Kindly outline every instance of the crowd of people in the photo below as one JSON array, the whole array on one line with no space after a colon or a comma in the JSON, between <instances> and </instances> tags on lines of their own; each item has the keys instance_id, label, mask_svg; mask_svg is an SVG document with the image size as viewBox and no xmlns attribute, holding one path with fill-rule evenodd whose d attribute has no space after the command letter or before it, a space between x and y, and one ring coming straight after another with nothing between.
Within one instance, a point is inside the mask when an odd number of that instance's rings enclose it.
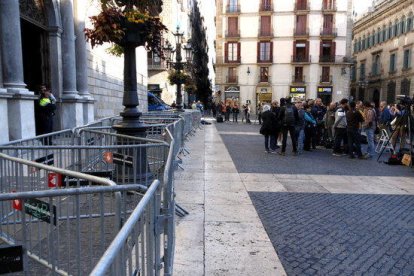
<instances>
[{"instance_id":1,"label":"crowd of people","mask_svg":"<svg viewBox=\"0 0 414 276\"><path fill-rule=\"evenodd\" d=\"M290 98L281 98L280 103L275 100L270 105L266 104L262 106L259 119L261 123L260 133L264 135L265 141L265 151L269 153L276 153L279 147L277 141L281 139L280 155L285 155L287 144L288 132L292 141L292 151L294 155L300 154L304 151L311 151L320 146L332 148L334 156L348 156L352 158L366 159L374 157L375 152L375 138L383 129L391 136L391 144L395 150L400 139L400 148L404 147L407 130L406 123L401 121L405 111L403 106L395 105L389 105L382 101L377 109L374 103L357 101L350 102L346 99L342 99L339 103L332 103L327 106L323 105L321 99L292 102ZM366 151L362 153L361 142L367 144Z\"/></svg>"},{"instance_id":2,"label":"crowd of people","mask_svg":"<svg viewBox=\"0 0 414 276\"><path fill-rule=\"evenodd\" d=\"M245 122L249 124L251 123L251 109L250 104L246 103L240 107L240 106L237 100L228 99L226 102L220 101L214 104L214 106L212 110L213 116L215 118L224 116L224 121L230 122L230 116L231 118L234 123L238 123L239 121L239 114L241 117L241 123Z\"/></svg>"}]
</instances>

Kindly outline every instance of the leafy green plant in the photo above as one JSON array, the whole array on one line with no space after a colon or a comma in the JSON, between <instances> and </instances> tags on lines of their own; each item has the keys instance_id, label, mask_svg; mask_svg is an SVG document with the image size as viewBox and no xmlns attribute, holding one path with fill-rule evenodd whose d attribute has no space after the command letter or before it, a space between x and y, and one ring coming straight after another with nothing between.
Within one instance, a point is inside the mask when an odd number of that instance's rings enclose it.
<instances>
[{"instance_id":1,"label":"leafy green plant","mask_svg":"<svg viewBox=\"0 0 414 276\"><path fill-rule=\"evenodd\" d=\"M190 82L191 81L191 77L187 74L183 72L173 71L171 71L168 76L168 81L169 79L170 84L174 85L175 84L185 84Z\"/></svg>"},{"instance_id":2,"label":"leafy green plant","mask_svg":"<svg viewBox=\"0 0 414 276\"><path fill-rule=\"evenodd\" d=\"M92 47L106 43L110 43L119 46L109 50L110 53L119 55L122 50L125 46L144 46L149 50L155 52L157 55L162 56L162 47L161 45L162 33L168 29L163 25L158 16L162 9L162 0L100 0L101 6L101 11L98 15L90 17L93 28L89 29L85 28L85 34Z\"/></svg>"}]
</instances>

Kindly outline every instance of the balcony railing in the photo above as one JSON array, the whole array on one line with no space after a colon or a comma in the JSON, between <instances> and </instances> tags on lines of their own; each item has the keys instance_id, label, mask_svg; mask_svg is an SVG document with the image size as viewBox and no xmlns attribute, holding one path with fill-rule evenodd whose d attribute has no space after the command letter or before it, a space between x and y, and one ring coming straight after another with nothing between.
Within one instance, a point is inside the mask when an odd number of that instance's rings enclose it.
<instances>
[{"instance_id":1,"label":"balcony railing","mask_svg":"<svg viewBox=\"0 0 414 276\"><path fill-rule=\"evenodd\" d=\"M321 75L320 78L320 83L332 83L332 75Z\"/></svg>"},{"instance_id":2,"label":"balcony railing","mask_svg":"<svg viewBox=\"0 0 414 276\"><path fill-rule=\"evenodd\" d=\"M226 13L240 13L240 5L227 5L226 8Z\"/></svg>"},{"instance_id":3,"label":"balcony railing","mask_svg":"<svg viewBox=\"0 0 414 276\"><path fill-rule=\"evenodd\" d=\"M260 27L258 31L258 36L261 37L273 37L273 31L272 29L268 30L262 30Z\"/></svg>"},{"instance_id":4,"label":"balcony railing","mask_svg":"<svg viewBox=\"0 0 414 276\"><path fill-rule=\"evenodd\" d=\"M267 4L261 3L259 9L260 12L273 11L273 8L271 3L265 3Z\"/></svg>"},{"instance_id":5,"label":"balcony railing","mask_svg":"<svg viewBox=\"0 0 414 276\"><path fill-rule=\"evenodd\" d=\"M271 81L271 76L259 76L259 83L270 83Z\"/></svg>"},{"instance_id":6,"label":"balcony railing","mask_svg":"<svg viewBox=\"0 0 414 276\"><path fill-rule=\"evenodd\" d=\"M309 28L301 28L295 27L294 32L294 36L309 36Z\"/></svg>"},{"instance_id":7,"label":"balcony railing","mask_svg":"<svg viewBox=\"0 0 414 276\"><path fill-rule=\"evenodd\" d=\"M335 28L321 28L320 35L321 36L325 36L336 37L337 35L337 29Z\"/></svg>"},{"instance_id":8,"label":"balcony railing","mask_svg":"<svg viewBox=\"0 0 414 276\"><path fill-rule=\"evenodd\" d=\"M309 11L310 9L310 3L307 1L300 2L296 1L294 10L297 11Z\"/></svg>"},{"instance_id":9,"label":"balcony railing","mask_svg":"<svg viewBox=\"0 0 414 276\"><path fill-rule=\"evenodd\" d=\"M306 79L304 75L293 75L292 78L292 83L305 83L305 79Z\"/></svg>"},{"instance_id":10,"label":"balcony railing","mask_svg":"<svg viewBox=\"0 0 414 276\"><path fill-rule=\"evenodd\" d=\"M240 32L239 30L235 31L231 31L227 30L226 33L226 37L229 38L239 38L240 36Z\"/></svg>"},{"instance_id":11,"label":"balcony railing","mask_svg":"<svg viewBox=\"0 0 414 276\"><path fill-rule=\"evenodd\" d=\"M335 12L337 10L336 1L332 1L331 3L323 3L322 6L322 11L331 12Z\"/></svg>"},{"instance_id":12,"label":"balcony railing","mask_svg":"<svg viewBox=\"0 0 414 276\"><path fill-rule=\"evenodd\" d=\"M334 63L335 61L335 56L329 55L323 55L319 57L319 62L321 62Z\"/></svg>"},{"instance_id":13,"label":"balcony railing","mask_svg":"<svg viewBox=\"0 0 414 276\"><path fill-rule=\"evenodd\" d=\"M375 79L381 77L382 73L383 75L383 71L382 67L378 67L380 68L377 68L371 71L368 76L369 79Z\"/></svg>"},{"instance_id":14,"label":"balcony railing","mask_svg":"<svg viewBox=\"0 0 414 276\"><path fill-rule=\"evenodd\" d=\"M229 84L237 84L238 82L238 76L232 76L230 75L226 77L226 83Z\"/></svg>"},{"instance_id":15,"label":"balcony railing","mask_svg":"<svg viewBox=\"0 0 414 276\"><path fill-rule=\"evenodd\" d=\"M154 59L150 58L147 59L148 65L148 70L165 70L166 68L165 63L161 61L154 61Z\"/></svg>"},{"instance_id":16,"label":"balcony railing","mask_svg":"<svg viewBox=\"0 0 414 276\"><path fill-rule=\"evenodd\" d=\"M311 56L299 55L295 55L291 56L291 59L292 63L310 63L311 61Z\"/></svg>"}]
</instances>

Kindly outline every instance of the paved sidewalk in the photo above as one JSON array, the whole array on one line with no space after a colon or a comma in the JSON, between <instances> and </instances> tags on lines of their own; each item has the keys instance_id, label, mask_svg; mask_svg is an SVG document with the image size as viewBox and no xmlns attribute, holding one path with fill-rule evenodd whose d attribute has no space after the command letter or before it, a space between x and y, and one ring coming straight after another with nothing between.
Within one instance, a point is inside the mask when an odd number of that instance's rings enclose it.
<instances>
[{"instance_id":1,"label":"paved sidewalk","mask_svg":"<svg viewBox=\"0 0 414 276\"><path fill-rule=\"evenodd\" d=\"M204 130L199 130L190 140L187 146L191 153L183 159L184 171L177 171L175 175L175 184L178 203L191 213L184 218L178 218L174 271L175 275L267 275L286 275L279 259L251 201L245 186L214 124L204 126Z\"/></svg>"},{"instance_id":2,"label":"paved sidewalk","mask_svg":"<svg viewBox=\"0 0 414 276\"><path fill-rule=\"evenodd\" d=\"M324 275L347 275L344 271L357 271L348 275L377 271L391 271L398 275L402 275L414 267L412 230L409 226L413 219L414 174L411 169L401 166L389 166L371 161L352 160L332 157L329 151L320 150L298 157L267 154L263 150L263 138L258 133L258 125L238 125L225 123L205 126L186 144L191 153L182 159L185 170L175 173L177 202L191 213L187 217L177 219L177 233L174 275L287 275L319 274ZM364 258L360 257L355 251L364 252ZM398 263L389 259L397 258ZM378 250L380 244L384 250ZM386 241L391 241L386 248Z\"/></svg>"}]
</instances>

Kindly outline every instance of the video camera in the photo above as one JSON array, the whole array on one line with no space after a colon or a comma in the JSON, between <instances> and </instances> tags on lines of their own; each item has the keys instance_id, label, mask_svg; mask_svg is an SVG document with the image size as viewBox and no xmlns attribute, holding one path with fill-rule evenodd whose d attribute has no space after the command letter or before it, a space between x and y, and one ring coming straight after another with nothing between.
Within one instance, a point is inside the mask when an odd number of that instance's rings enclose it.
<instances>
[{"instance_id":1,"label":"video camera","mask_svg":"<svg viewBox=\"0 0 414 276\"><path fill-rule=\"evenodd\" d=\"M410 96L404 95L398 95L395 97L399 100L399 104L407 106L414 104L414 95L413 98L408 97Z\"/></svg>"}]
</instances>

